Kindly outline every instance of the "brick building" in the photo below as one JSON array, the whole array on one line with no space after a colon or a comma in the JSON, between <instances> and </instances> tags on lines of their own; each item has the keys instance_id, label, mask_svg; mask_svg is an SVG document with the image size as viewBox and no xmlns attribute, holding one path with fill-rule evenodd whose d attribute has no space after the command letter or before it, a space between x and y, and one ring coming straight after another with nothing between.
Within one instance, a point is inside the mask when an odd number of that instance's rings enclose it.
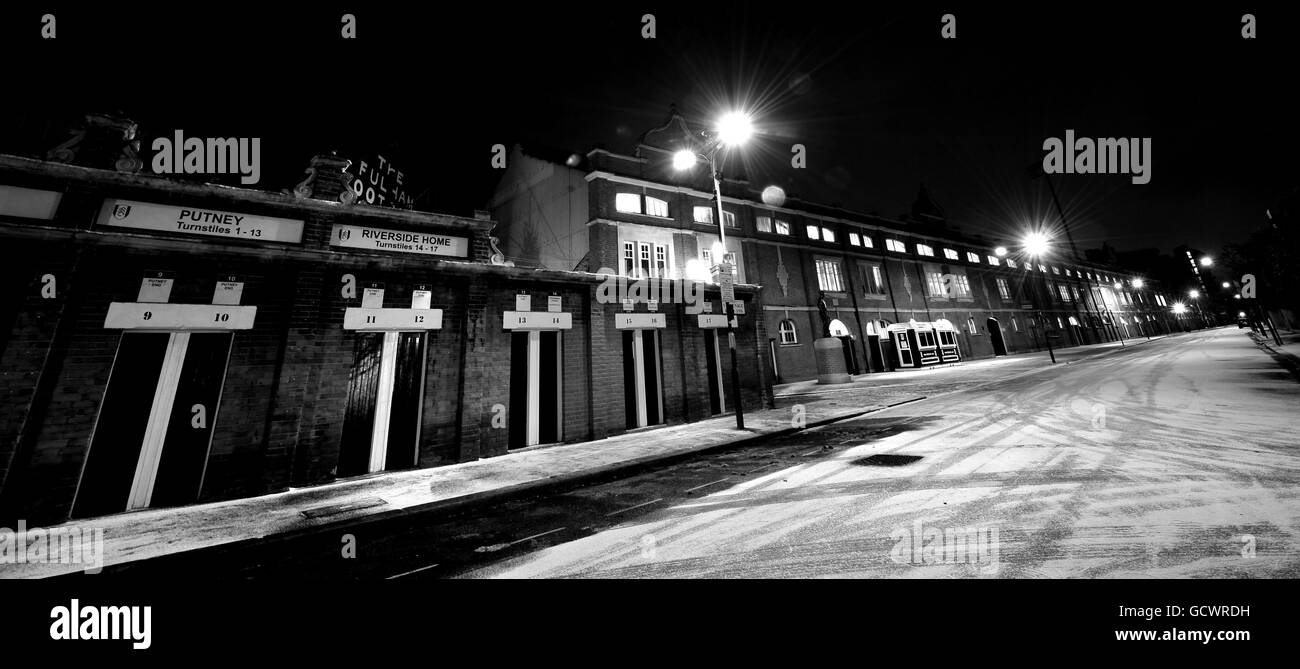
<instances>
[{"instance_id":1,"label":"brick building","mask_svg":"<svg viewBox=\"0 0 1300 669\"><path fill-rule=\"evenodd\" d=\"M609 276L509 266L493 253L492 220L366 206L352 202L343 158L318 155L306 180L290 193L263 192L139 174L139 163L88 144L49 161L0 155L0 427L0 518L49 523L132 510L250 496L381 471L464 462L538 444L592 440L644 426L698 420L723 411L715 331L685 303L611 300ZM743 402L755 409L772 403L762 333L741 333ZM756 290L739 285L737 297L761 312ZM717 291L699 294L697 303L718 305ZM680 281L662 293L684 292Z\"/></svg>"},{"instance_id":2,"label":"brick building","mask_svg":"<svg viewBox=\"0 0 1300 669\"><path fill-rule=\"evenodd\" d=\"M1169 331L1171 299L1152 281L1114 267L1073 257L1059 249L1040 259L1011 250L1000 256L995 242L959 233L939 217L920 215L904 221L773 195L741 180L724 180L722 192L728 254L733 255L741 283L759 286L762 310L742 317L741 324L765 342L775 381L805 380L817 376L813 340L822 337L824 304L833 334L845 342L849 368L869 373L896 369L897 361L870 344L890 324L913 321L949 324L958 331L962 357L976 358L1045 348L1049 336L1053 346L1072 346ZM707 279L719 249L715 198L707 165L683 172L672 168L673 153L691 145L692 130L676 113L668 123L643 135L629 156L598 148L583 154L516 146L488 208L498 222L505 256L523 265L553 269L611 270L625 276Z\"/></svg>"}]
</instances>

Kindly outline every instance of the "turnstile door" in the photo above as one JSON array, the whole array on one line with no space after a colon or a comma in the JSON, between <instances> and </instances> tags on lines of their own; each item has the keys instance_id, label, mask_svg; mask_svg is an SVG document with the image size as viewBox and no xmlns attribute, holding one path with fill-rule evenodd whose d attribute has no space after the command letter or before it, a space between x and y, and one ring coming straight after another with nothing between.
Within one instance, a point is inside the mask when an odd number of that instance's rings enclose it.
<instances>
[{"instance_id":1,"label":"turnstile door","mask_svg":"<svg viewBox=\"0 0 1300 669\"><path fill-rule=\"evenodd\" d=\"M233 337L233 333L150 333L126 332L122 337L101 407L74 504L73 517L85 518L136 509L194 503L199 497Z\"/></svg>"},{"instance_id":2,"label":"turnstile door","mask_svg":"<svg viewBox=\"0 0 1300 669\"><path fill-rule=\"evenodd\" d=\"M562 440L561 420L562 374L561 344L562 338L560 331L529 331L512 333L509 421L509 448L518 448L546 443L555 443Z\"/></svg>"},{"instance_id":3,"label":"turnstile door","mask_svg":"<svg viewBox=\"0 0 1300 669\"><path fill-rule=\"evenodd\" d=\"M663 423L662 396L658 334L657 330L623 330L625 401L628 428L632 428Z\"/></svg>"},{"instance_id":4,"label":"turnstile door","mask_svg":"<svg viewBox=\"0 0 1300 669\"><path fill-rule=\"evenodd\" d=\"M412 467L417 463L426 361L427 334L422 332L357 333L344 418L337 475L341 477Z\"/></svg>"},{"instance_id":5,"label":"turnstile door","mask_svg":"<svg viewBox=\"0 0 1300 669\"><path fill-rule=\"evenodd\" d=\"M725 409L724 391L718 330L709 330L704 333L710 407L710 415L722 414Z\"/></svg>"}]
</instances>

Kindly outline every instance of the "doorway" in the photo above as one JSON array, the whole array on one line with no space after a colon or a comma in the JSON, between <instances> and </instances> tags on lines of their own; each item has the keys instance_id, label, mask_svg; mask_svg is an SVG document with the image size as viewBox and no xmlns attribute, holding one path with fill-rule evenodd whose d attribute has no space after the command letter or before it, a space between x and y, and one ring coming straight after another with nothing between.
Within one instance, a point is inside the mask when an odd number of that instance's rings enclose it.
<instances>
[{"instance_id":1,"label":"doorway","mask_svg":"<svg viewBox=\"0 0 1300 669\"><path fill-rule=\"evenodd\" d=\"M181 505L196 502L200 494L233 339L233 332L127 332L122 335L96 423L74 503L72 517L83 518L146 508Z\"/></svg>"},{"instance_id":2,"label":"doorway","mask_svg":"<svg viewBox=\"0 0 1300 669\"><path fill-rule=\"evenodd\" d=\"M1003 356L1007 355L1007 350L1002 330L997 319L989 317L986 322L986 328L990 335L990 339L993 349L994 356Z\"/></svg>"},{"instance_id":3,"label":"doorway","mask_svg":"<svg viewBox=\"0 0 1300 669\"><path fill-rule=\"evenodd\" d=\"M658 329L635 329L623 331L625 401L628 429L663 423L661 366Z\"/></svg>"},{"instance_id":4,"label":"doorway","mask_svg":"<svg viewBox=\"0 0 1300 669\"><path fill-rule=\"evenodd\" d=\"M357 332L354 350L354 362L350 374L337 473L339 477L414 467L417 463L427 354L427 332Z\"/></svg>"},{"instance_id":5,"label":"doorway","mask_svg":"<svg viewBox=\"0 0 1300 669\"><path fill-rule=\"evenodd\" d=\"M561 334L558 330L512 332L511 337L511 362L508 448L519 448L547 443L556 443L562 441L561 418L562 377Z\"/></svg>"}]
</instances>

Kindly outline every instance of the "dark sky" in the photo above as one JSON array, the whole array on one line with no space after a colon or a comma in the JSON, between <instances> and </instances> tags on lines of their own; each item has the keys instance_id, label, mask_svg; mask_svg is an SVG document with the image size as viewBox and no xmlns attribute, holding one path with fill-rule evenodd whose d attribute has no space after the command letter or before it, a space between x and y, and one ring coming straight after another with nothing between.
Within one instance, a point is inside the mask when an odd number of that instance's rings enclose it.
<instances>
[{"instance_id":1,"label":"dark sky","mask_svg":"<svg viewBox=\"0 0 1300 669\"><path fill-rule=\"evenodd\" d=\"M369 2L342 8L316 2L285 11L266 4L149 12L119 3L95 10L6 7L0 45L6 69L0 152L36 154L56 144L67 121L91 110L120 110L139 122L146 141L182 128L189 136L262 137L263 189L291 188L313 153L333 148L353 157L380 151L404 169L424 208L465 215L484 205L499 173L490 166L490 146L518 141L585 151L598 144L626 152L639 133L664 121L670 102L700 122L738 104L754 111L761 135L728 168L759 186L775 183L808 198L892 216L907 211L922 181L957 223L999 239L1012 239L1033 222L1056 219L1043 180L1031 181L1025 168L1043 161L1042 141L1073 128L1080 137L1152 137L1151 183L1134 186L1127 176L1061 175L1055 181L1081 247L1108 242L1121 249L1188 244L1209 250L1244 237L1270 205L1298 185L1293 74L1298 42L1287 35L1296 12L1256 7L1136 9L1130 5L1035 6L1033 10L913 5L883 10L878 3L546 3L524 10L509 3L439 4L423 11ZM58 39L38 40L39 16L49 10L58 16ZM339 39L339 17L347 10L358 16L358 40ZM1240 39L1242 12L1259 17L1259 40ZM957 15L957 40L940 39L940 15ZM790 146L807 146L807 169L790 167ZM641 38L643 13L656 15L656 39Z\"/></svg>"}]
</instances>

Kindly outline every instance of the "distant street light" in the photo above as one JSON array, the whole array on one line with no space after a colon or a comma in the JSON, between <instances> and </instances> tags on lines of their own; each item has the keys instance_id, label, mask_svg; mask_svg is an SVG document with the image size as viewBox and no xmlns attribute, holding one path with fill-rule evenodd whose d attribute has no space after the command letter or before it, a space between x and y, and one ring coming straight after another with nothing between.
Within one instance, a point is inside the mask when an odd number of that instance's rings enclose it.
<instances>
[{"instance_id":1,"label":"distant street light","mask_svg":"<svg viewBox=\"0 0 1300 669\"><path fill-rule=\"evenodd\" d=\"M1172 307L1173 313L1180 315L1184 314L1186 311L1186 307L1181 303L1175 303Z\"/></svg>"},{"instance_id":2,"label":"distant street light","mask_svg":"<svg viewBox=\"0 0 1300 669\"><path fill-rule=\"evenodd\" d=\"M1023 241L1024 250L1030 256L1040 256L1046 254L1049 248L1049 241L1046 235L1040 232L1035 232L1027 234Z\"/></svg>"},{"instance_id":3,"label":"distant street light","mask_svg":"<svg viewBox=\"0 0 1300 669\"><path fill-rule=\"evenodd\" d=\"M754 131L751 118L743 112L736 111L725 114L719 119L717 126L717 135L720 142L727 146L738 146L748 140Z\"/></svg>"},{"instance_id":4,"label":"distant street light","mask_svg":"<svg viewBox=\"0 0 1300 669\"><path fill-rule=\"evenodd\" d=\"M1144 286L1144 282L1141 278L1136 278L1132 280L1132 286L1135 288L1141 288Z\"/></svg>"},{"instance_id":5,"label":"distant street light","mask_svg":"<svg viewBox=\"0 0 1300 669\"><path fill-rule=\"evenodd\" d=\"M1202 256L1199 261L1201 266L1206 267L1212 266L1213 262L1212 258L1208 256Z\"/></svg>"},{"instance_id":6,"label":"distant street light","mask_svg":"<svg viewBox=\"0 0 1300 669\"><path fill-rule=\"evenodd\" d=\"M1226 289L1231 287L1231 286L1230 282L1225 281L1221 283L1222 287Z\"/></svg>"},{"instance_id":7,"label":"distant street light","mask_svg":"<svg viewBox=\"0 0 1300 669\"><path fill-rule=\"evenodd\" d=\"M697 158L695 153L690 150L682 150L675 153L673 157L673 168L680 171L692 168L696 163Z\"/></svg>"},{"instance_id":8,"label":"distant street light","mask_svg":"<svg viewBox=\"0 0 1300 669\"><path fill-rule=\"evenodd\" d=\"M1199 291L1195 290L1190 290L1188 294L1192 299L1197 299L1200 295Z\"/></svg>"},{"instance_id":9,"label":"distant street light","mask_svg":"<svg viewBox=\"0 0 1300 669\"><path fill-rule=\"evenodd\" d=\"M1006 247L1002 246L999 246L995 248L994 252L997 257L1003 257L1007 255L1008 251Z\"/></svg>"}]
</instances>

